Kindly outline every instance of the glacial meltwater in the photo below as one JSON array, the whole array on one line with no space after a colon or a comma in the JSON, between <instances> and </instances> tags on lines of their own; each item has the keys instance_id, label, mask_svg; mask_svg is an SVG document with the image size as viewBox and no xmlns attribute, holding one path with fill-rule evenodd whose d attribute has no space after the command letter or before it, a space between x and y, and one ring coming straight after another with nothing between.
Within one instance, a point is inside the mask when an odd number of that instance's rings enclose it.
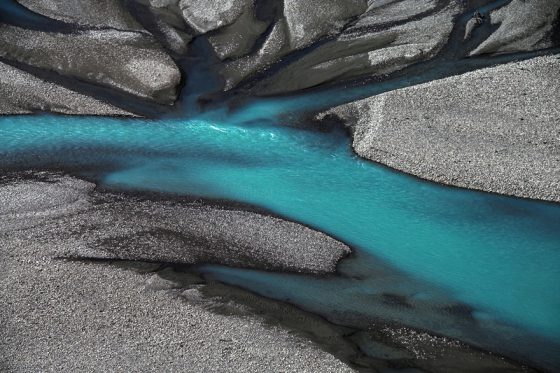
<instances>
[{"instance_id":1,"label":"glacial meltwater","mask_svg":"<svg viewBox=\"0 0 560 373\"><path fill-rule=\"evenodd\" d=\"M185 119L151 120L38 115L0 118L0 169L44 168L74 170L108 187L135 190L145 190L245 202L323 231L351 245L358 253L342 263L337 276L321 278L209 266L200 269L226 282L239 285L268 296L290 301L328 317L330 310L339 314L347 311L378 319L390 320L462 339L479 346L528 356L552 366L558 364L560 335L560 206L443 186L423 181L359 158L353 154L347 134L340 127L319 131L293 127L274 105L274 100L251 103L236 111L217 110ZM368 295L381 294L399 295L407 305L398 312L384 310L383 305L368 300ZM437 315L437 309L450 310L448 315Z\"/></svg>"},{"instance_id":2,"label":"glacial meltwater","mask_svg":"<svg viewBox=\"0 0 560 373\"><path fill-rule=\"evenodd\" d=\"M351 151L350 140L341 127L319 131L294 127L291 118L301 118L301 114L344 102L337 96L344 95L346 101L392 89L441 77L489 63L471 58L457 63L443 59L429 69L421 66L422 74L409 74L394 83L382 83L351 92L256 101L232 112L218 109L184 119L171 118L155 120L55 116L45 115L0 117L0 170L42 168L63 170L94 179L101 185L126 190L143 190L237 201L259 206L284 217L321 230L350 245L355 251L352 256L342 261L335 276L318 277L213 266L200 266L199 271L227 283L241 286L266 296L290 302L338 323L366 326L371 321L405 325L460 339L474 345L550 368L560 369L560 205L519 199L443 186L423 181L359 158ZM69 25L32 13L14 1L1 1L0 22L33 29L66 32ZM211 85L203 67L190 74L186 84ZM193 105L197 95L187 86L183 104ZM494 57L491 64L510 57ZM472 16L465 14L462 23ZM504 3L496 0L493 7Z\"/></svg>"}]
</instances>

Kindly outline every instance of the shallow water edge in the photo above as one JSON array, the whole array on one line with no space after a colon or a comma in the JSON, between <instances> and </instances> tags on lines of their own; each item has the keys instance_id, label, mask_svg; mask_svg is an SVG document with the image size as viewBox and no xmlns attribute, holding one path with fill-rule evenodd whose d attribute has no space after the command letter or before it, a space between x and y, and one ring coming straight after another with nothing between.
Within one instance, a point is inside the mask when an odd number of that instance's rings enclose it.
<instances>
[{"instance_id":1,"label":"shallow water edge","mask_svg":"<svg viewBox=\"0 0 560 373\"><path fill-rule=\"evenodd\" d=\"M345 321L348 326L340 327L322 318L337 318L336 313L332 316L324 314L318 318L287 305L264 300L261 295L255 296L214 282L216 271L206 266L186 266L155 261L152 265L153 271L176 285L167 286L172 294L179 294L194 284L209 283L203 294L222 305L225 313L231 306L230 301L239 302L249 306L252 313L261 314L265 312L273 325L279 323L294 329L315 341L329 352L359 369L377 369L415 367L431 371L444 371L448 364L455 364L459 358L470 369L489 369L506 368L512 370L523 369L514 363L494 355L485 353L452 339L442 337L403 325L397 322L377 319L372 323L365 320L358 322L359 314ZM97 209L130 199L138 204L140 200L151 201L157 205L167 205L171 200L173 204L192 204L192 201L184 201L179 198L169 200L169 196L161 195L137 194L133 196L126 193L113 194L91 190ZM9 177L3 176L0 188L19 183L38 185L56 185L56 175L48 173L17 173ZM59 260L75 260L98 263L115 263L129 267L138 267L131 261L114 261L110 258L60 256ZM34 228L27 226L25 236L30 237L39 234L59 218L55 215ZM384 302L390 301L394 311L401 308L406 300L398 295L388 293L383 295ZM78 242L69 241L51 228L47 228L55 237L47 240L54 246L65 243L75 247ZM348 275L340 272L336 276L314 277L308 280L321 281L331 281ZM93 234L83 226L78 234L83 239ZM80 221L80 213L77 209L69 219ZM206 280L191 277L193 273L201 273ZM130 249L124 240L119 246L125 251ZM307 276L297 275L298 281L306 281ZM212 309L221 312L222 306L213 305ZM69 212L75 210L75 202L71 203ZM283 276L288 274L268 272L272 275ZM293 303L290 299L279 299L284 302ZM383 270L381 266L378 270L378 276ZM325 335L325 328L332 330ZM57 210L65 206L60 204ZM354 271L354 276L360 276ZM68 229L67 224L61 223Z\"/></svg>"}]
</instances>

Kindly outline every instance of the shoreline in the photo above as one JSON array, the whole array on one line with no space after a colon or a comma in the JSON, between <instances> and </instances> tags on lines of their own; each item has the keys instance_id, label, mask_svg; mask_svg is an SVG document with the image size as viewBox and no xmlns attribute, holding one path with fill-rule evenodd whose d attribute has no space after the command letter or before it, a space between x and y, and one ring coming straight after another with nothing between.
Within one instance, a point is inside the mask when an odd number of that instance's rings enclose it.
<instances>
[{"instance_id":1,"label":"shoreline","mask_svg":"<svg viewBox=\"0 0 560 373\"><path fill-rule=\"evenodd\" d=\"M280 326L285 323L287 317L287 325L305 336L309 337L321 346L321 349L324 349L330 353L338 350L342 345L351 346L349 347L345 347L345 351L342 355L338 354L333 355L338 358L346 356L343 361L361 369L366 368L371 368L375 366L380 367L387 367L386 363L383 359L379 360L379 358L371 360L370 358L364 357L362 349L369 344L367 334L365 335L356 328L353 332L349 332L348 328L343 326L338 326L326 321L320 316L316 316L291 305L287 303L274 300L267 300L263 301L264 298L260 295L253 295L253 293L246 290L237 290L232 293L241 292L240 296L233 296L234 303L243 303L244 298L249 300L245 305L251 307L255 305L257 306L257 311L253 310L249 315L267 315L262 317L268 318L271 317L273 321L280 317ZM161 268L155 272L152 269L151 273L155 273L162 271L163 275L158 277L164 279L162 280L152 281L149 286L155 287L156 291L164 290L174 296L178 296L175 290L176 286L173 282L177 283L177 278L179 278L179 283L183 282L183 286L179 286L181 294L185 293L192 294L187 297L192 302L199 302L199 295L200 289L197 284L199 284L199 280L195 280L191 285L194 283L196 291L194 291L194 296L187 286L187 290L183 289L185 278L188 280L187 285L192 277L192 268L196 271L197 264L193 267L174 264L166 264L158 261L154 264ZM475 348L461 342L457 345L453 343L449 344L440 345L433 341L438 341L440 337L435 336L434 334L430 333L430 340L421 343L429 343L423 348L431 349L435 346L429 347L431 343L435 343L446 350L451 347L450 354L460 354L457 356L463 356L465 350L468 357L469 356L475 355L479 357L472 357L474 361L478 361L479 364L489 364L494 367L494 364L505 364L511 369L516 369L513 367L517 367L521 370L526 368L513 363L513 361L495 354L490 354L486 351ZM413 329L406 328L396 325L391 325L388 330L395 330L396 339L394 340L388 337L388 340L377 341L374 343L389 343L388 350L392 353L402 357L402 351L399 353L399 349L395 350L397 341L401 338L401 343L403 338L398 336L398 330L403 330L407 329L412 332ZM203 280L208 283L210 287L206 289L211 294L217 290L219 294L219 298L224 298L225 294L231 299L232 289L237 288L230 285L221 285L218 281L218 285L212 285L213 280L207 278ZM79 258L74 259L70 258L61 258L55 255L52 260L56 261L62 259L60 263L69 262L84 262L94 263L100 261L103 263L114 263L114 259L109 258L105 259L99 258ZM424 366L432 361L436 368L442 363L443 357L439 357L434 360L429 359L425 361L421 359L414 363L407 358L399 364L405 364L401 367L410 366L407 364L420 364L420 366ZM310 327L308 323L310 316L317 323L319 330L326 327L332 330L334 328L334 334L330 334L324 337L322 336L321 332L315 332L313 326ZM124 265L125 267L129 265L135 266L136 261L125 260L117 261L117 266ZM43 226L41 225L34 228L26 228L26 234L29 238L29 235L33 236L33 230L43 231ZM259 305L263 302L268 305L272 301L272 305L265 307L266 311L260 310L259 312ZM10 185L10 182L5 179L0 182L0 188L4 188L6 185ZM269 316L270 310L276 310L279 306L285 310L283 311L279 311ZM420 331L416 331L408 337L418 334L420 336L424 332ZM33 179L34 175L24 174L24 178ZM356 335L361 337L355 337L362 342L359 343L352 339ZM90 193L103 193L105 192L95 191L92 188ZM379 334L379 331L373 334L376 334L378 339L383 333ZM49 244L49 247L58 244L54 242ZM48 178L50 174L42 174L42 176ZM396 363L394 361L389 364L394 367ZM122 193L121 198L125 198L126 193ZM45 271L49 272L49 267L45 267ZM359 348L360 343L367 343ZM188 272L183 275L177 274L185 272ZM65 242L63 237L60 243ZM225 304L230 304L230 301L226 301ZM333 342L333 336L336 336L335 340ZM449 340L444 338L440 341ZM285 311L287 306L287 309L293 311ZM140 267L146 266L141 264L140 263ZM221 288L225 290L222 291L218 290ZM347 358L350 356L355 356L352 358ZM361 339L366 338L365 342ZM274 321L272 325L276 325ZM314 333L318 333L314 337ZM101 202L104 203L111 203L109 202ZM185 276L181 281L182 276ZM101 264L97 264L96 267L100 265ZM406 344L400 347L406 346ZM352 359L358 359L354 361ZM482 363L479 360L482 359Z\"/></svg>"},{"instance_id":2,"label":"shoreline","mask_svg":"<svg viewBox=\"0 0 560 373\"><path fill-rule=\"evenodd\" d=\"M559 55L551 55L479 70L381 94L330 109L319 114L315 119L337 122L350 130L353 150L358 156L413 176L443 185L545 202L559 203L558 180L560 168L555 149L558 145L554 133L560 114L557 109L558 89L545 71L558 67ZM515 87L506 86L511 79L515 79ZM514 95L519 89L522 94Z\"/></svg>"},{"instance_id":3,"label":"shoreline","mask_svg":"<svg viewBox=\"0 0 560 373\"><path fill-rule=\"evenodd\" d=\"M32 188L50 186L48 201L37 205L38 218L49 220L49 216L42 217L43 208L48 208L49 203L58 208L58 199L63 203L68 197L80 202L79 208L71 215L63 209L51 219L59 222L55 225L65 224L70 233L55 230L54 234L61 234L79 247L88 246L76 251L68 250L62 253L69 257L79 257L90 254L99 258L133 260L153 259L164 262L193 265L202 264L232 265L236 267L324 275L334 274L339 261L353 251L345 244L325 234L307 226L275 216L257 208L246 208L246 204L225 203L221 201L209 201L199 198L180 197L161 193L127 193L122 190L99 189L96 182L85 181L85 178L46 171L38 172L30 171L20 176L21 172L5 175L0 182L0 186L12 186L8 196L19 191L18 186L30 185L31 190L22 189L21 193L39 193ZM23 201L31 205L20 207L33 211L35 201L42 197L38 194L33 199ZM282 245L274 238L278 235L291 237L290 241ZM164 236L169 236L172 240L157 247L152 247ZM73 232L76 228L85 236L85 241ZM109 221L119 222L117 227L110 227ZM301 253L300 246L306 246L309 250ZM105 233L102 227L106 227L109 233ZM8 228L11 219L8 214ZM18 227L17 219L13 224ZM238 225L243 231L236 230ZM211 241L204 237L212 237Z\"/></svg>"}]
</instances>

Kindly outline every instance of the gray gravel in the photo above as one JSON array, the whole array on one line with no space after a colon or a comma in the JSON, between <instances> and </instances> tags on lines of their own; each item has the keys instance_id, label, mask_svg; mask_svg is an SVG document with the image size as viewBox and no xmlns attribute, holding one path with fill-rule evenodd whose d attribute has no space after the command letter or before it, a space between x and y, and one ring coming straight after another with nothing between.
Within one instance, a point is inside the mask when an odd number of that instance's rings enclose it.
<instances>
[{"instance_id":1,"label":"gray gravel","mask_svg":"<svg viewBox=\"0 0 560 373\"><path fill-rule=\"evenodd\" d=\"M32 75L6 64L0 62L0 104L0 114L25 114L37 111L45 111L68 114L135 116L130 113L98 100L42 80Z\"/></svg>"},{"instance_id":2,"label":"gray gravel","mask_svg":"<svg viewBox=\"0 0 560 373\"><path fill-rule=\"evenodd\" d=\"M151 219L154 225L165 224L162 210L140 212L146 208L158 208L158 203L140 205L135 210L131 204L117 203L109 214L109 201L94 198L93 184L67 177L58 177L47 174L33 174L31 178L0 180L0 303L0 370L8 372L39 371L65 372L84 371L253 371L333 372L351 371L349 367L311 340L320 340L323 345L334 345L338 353L348 356L355 353L337 330L318 318L281 303L268 301L240 290L202 281L194 275L178 274L169 269L156 271L159 265L140 263L122 264L135 270L125 270L115 265L58 259L68 247L85 243L94 234L122 232L126 223L130 226L146 224ZM251 231L273 229L273 224L280 226L278 232L295 235L282 237L266 236L270 240L284 239L275 248L289 252L305 228L278 220L264 221L262 227L250 227L255 222L246 217L235 228L242 229L251 238ZM235 218L220 210L206 209L202 216L194 216L189 223L197 224L195 219L213 217L214 221L201 224L225 224L234 229ZM180 220L199 208L182 208L164 206L171 219ZM163 247L156 243L150 254L152 260L159 257L154 253ZM223 235L224 228L213 226L217 235ZM217 221L223 212L230 222ZM105 195L114 203L116 196ZM312 239L313 233L307 233L307 238ZM294 327L304 333L294 332ZM265 238L252 237L257 241ZM302 256L300 262L308 261Z\"/></svg>"},{"instance_id":3,"label":"gray gravel","mask_svg":"<svg viewBox=\"0 0 560 373\"><path fill-rule=\"evenodd\" d=\"M517 196L560 202L560 56L545 56L524 61L488 68L387 93L338 107L320 115L335 114L353 129L353 148L361 156L411 174L440 183Z\"/></svg>"},{"instance_id":4,"label":"gray gravel","mask_svg":"<svg viewBox=\"0 0 560 373\"><path fill-rule=\"evenodd\" d=\"M242 14L232 24L222 28L208 37L208 39L218 57L222 60L241 57L251 52L257 40L266 30L269 24L256 19L254 6L252 2L248 2L244 7Z\"/></svg>"},{"instance_id":5,"label":"gray gravel","mask_svg":"<svg viewBox=\"0 0 560 373\"><path fill-rule=\"evenodd\" d=\"M193 371L197 372L220 371L342 372L352 371L343 361L385 372L397 367L437 372L531 371L501 357L475 350L457 341L396 325L373 324L363 331L337 326L288 304L268 299L157 263L121 261L96 261L105 255L75 260L64 259L64 255L75 246L87 246L89 237L122 232L125 226L147 224L145 214L153 212L152 218L166 224L161 207L177 221L187 218L184 207L201 219L188 203L153 201L150 206L129 196L95 192L93 184L72 178L45 173L0 175L0 247L0 370L8 372L39 371ZM290 255L290 237L266 236L270 240L281 240L283 248ZM223 235L223 228L215 226L204 233L209 237ZM152 260L158 258L153 251L165 248L157 246L160 236L149 254ZM245 234L251 239L251 227L243 226ZM294 224L289 227L297 233L300 229ZM216 209L215 215L225 211Z\"/></svg>"},{"instance_id":6,"label":"gray gravel","mask_svg":"<svg viewBox=\"0 0 560 373\"><path fill-rule=\"evenodd\" d=\"M522 51L528 51L552 47L551 32L555 21L557 20L558 12L560 8L560 0L512 0L509 4L490 13L491 23L498 26L496 31L492 34L474 50L470 53L472 55L502 53L508 53Z\"/></svg>"},{"instance_id":7,"label":"gray gravel","mask_svg":"<svg viewBox=\"0 0 560 373\"><path fill-rule=\"evenodd\" d=\"M108 0L82 1L70 0L16 0L21 4L36 13L55 19L85 26L113 28L123 30L132 30L139 31L143 29L120 1Z\"/></svg>"},{"instance_id":8,"label":"gray gravel","mask_svg":"<svg viewBox=\"0 0 560 373\"><path fill-rule=\"evenodd\" d=\"M403 21L419 15L425 12L434 11L438 4L438 0L426 0L420 2L416 0L396 0L374 1L370 0L367 11L362 14L354 25L346 31L351 32L358 31L363 28L369 28L378 27L389 23Z\"/></svg>"},{"instance_id":9,"label":"gray gravel","mask_svg":"<svg viewBox=\"0 0 560 373\"><path fill-rule=\"evenodd\" d=\"M265 41L258 50L251 54L228 63L221 67L220 73L225 81L225 90L232 89L244 79L257 72L265 69L291 52L307 47L327 36L336 36L354 17L359 15L367 9L367 3L363 0L325 1L308 0L310 1L285 0L283 4L283 15L277 19Z\"/></svg>"},{"instance_id":10,"label":"gray gravel","mask_svg":"<svg viewBox=\"0 0 560 373\"><path fill-rule=\"evenodd\" d=\"M257 86L258 93L265 94L276 94L295 91L316 86L327 82L352 78L360 76L381 76L404 68L415 63L429 59L435 56L446 43L454 25L453 20L461 8L453 1L450 5L440 11L417 20L378 31L357 32L351 28L339 35L335 40L328 42L309 53ZM381 13L378 17L372 15L363 19L362 22L370 22L374 25L385 20L391 13ZM392 14L397 18L397 14Z\"/></svg>"},{"instance_id":11,"label":"gray gravel","mask_svg":"<svg viewBox=\"0 0 560 373\"><path fill-rule=\"evenodd\" d=\"M311 44L326 35L336 35L353 17L361 15L367 8L367 0L362 0L284 0L284 14L288 27L290 49L301 49Z\"/></svg>"},{"instance_id":12,"label":"gray gravel","mask_svg":"<svg viewBox=\"0 0 560 373\"><path fill-rule=\"evenodd\" d=\"M58 242L59 256L138 260L188 264L212 263L251 268L320 274L334 272L339 260L351 252L347 246L321 233L295 223L256 213L206 205L201 203L181 203L174 201L148 201L108 194L91 194L93 184L70 178L56 178L48 182L24 182L8 185L0 189L0 200L7 201L0 209L0 232L6 233L39 226L43 228L36 232L38 241Z\"/></svg>"},{"instance_id":13,"label":"gray gravel","mask_svg":"<svg viewBox=\"0 0 560 373\"><path fill-rule=\"evenodd\" d=\"M179 0L134 0L134 2L128 0L126 3L129 9L140 8L144 10L142 18L147 21L151 26L150 30L157 35L158 42L174 53L175 57L180 57L186 55L188 51L188 45L191 41L193 37L192 30L187 30L187 24L186 24L179 6Z\"/></svg>"},{"instance_id":14,"label":"gray gravel","mask_svg":"<svg viewBox=\"0 0 560 373\"><path fill-rule=\"evenodd\" d=\"M49 33L24 29L6 25L0 25L0 55L6 59L19 61L35 67L51 70L60 74L99 84L151 99L158 102L170 104L175 101L181 77L180 71L174 62L150 36L144 33L109 30L93 30L70 34Z\"/></svg>"},{"instance_id":15,"label":"gray gravel","mask_svg":"<svg viewBox=\"0 0 560 373\"><path fill-rule=\"evenodd\" d=\"M246 7L252 7L252 0L180 0L179 5L185 20L196 32L203 34L234 23L241 15Z\"/></svg>"},{"instance_id":16,"label":"gray gravel","mask_svg":"<svg viewBox=\"0 0 560 373\"><path fill-rule=\"evenodd\" d=\"M224 64L220 69L220 74L225 81L224 90L229 90L234 88L242 81L251 75L272 65L281 56L287 55L290 51L288 43L288 26L284 17L274 24L271 31L268 35L258 51L249 55Z\"/></svg>"},{"instance_id":17,"label":"gray gravel","mask_svg":"<svg viewBox=\"0 0 560 373\"><path fill-rule=\"evenodd\" d=\"M282 0L277 9L257 12L256 2L246 0L134 0L146 7L139 18L154 35L145 31L128 11L136 5L131 1L128 8L116 2L85 0L72 7L69 0L57 1L43 0L37 1L19 0L25 5L42 14L87 27L105 28L68 35L63 35L19 29L11 26L0 26L0 56L82 80L120 90L165 104L175 103L181 78L178 68L158 43L164 46L177 58L185 56L194 33L208 42L221 63L209 62L223 84L222 89L228 91L242 86L255 95L273 95L290 93L335 82L354 80L363 77L381 77L437 56L448 42L457 18L465 9L465 2L455 1L450 2L401 0L368 1L364 0ZM464 49L472 49L471 55L510 53L553 47L552 31L560 6L560 0L514 0L490 13L484 22L495 26L495 31L477 46L473 46L473 30L479 25L472 19L466 25ZM11 113L26 112L10 105Z\"/></svg>"},{"instance_id":18,"label":"gray gravel","mask_svg":"<svg viewBox=\"0 0 560 373\"><path fill-rule=\"evenodd\" d=\"M157 15L160 20L165 22L169 25L177 29L186 30L186 24L182 12L180 8L180 0L134 0L138 3L150 7L153 12Z\"/></svg>"},{"instance_id":19,"label":"gray gravel","mask_svg":"<svg viewBox=\"0 0 560 373\"><path fill-rule=\"evenodd\" d=\"M134 272L114 266L52 259L56 252L56 244L25 233L42 231L39 227L34 229L0 234L0 303L0 370L4 372L20 372L133 371L246 372L250 371L333 372L352 371L349 367L332 355L324 351L306 335L300 334L277 322L272 323L263 316L254 316L254 310L229 299L237 291L230 287L217 292L214 286L207 286L195 278L185 284L185 276L174 280L169 271L153 273L157 266L145 264L133 265ZM294 320L319 333L321 338L340 339L325 323L294 309L272 304L266 309L283 313L279 320ZM248 294L240 294L243 299L259 306L259 299Z\"/></svg>"}]
</instances>

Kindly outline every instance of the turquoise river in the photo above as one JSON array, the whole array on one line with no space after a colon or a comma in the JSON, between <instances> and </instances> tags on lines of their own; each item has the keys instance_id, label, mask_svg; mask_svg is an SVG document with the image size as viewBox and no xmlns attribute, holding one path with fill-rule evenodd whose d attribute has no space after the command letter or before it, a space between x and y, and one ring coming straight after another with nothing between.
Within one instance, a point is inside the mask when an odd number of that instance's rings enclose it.
<instances>
[{"instance_id":1,"label":"turquoise river","mask_svg":"<svg viewBox=\"0 0 560 373\"><path fill-rule=\"evenodd\" d=\"M350 284L333 280L208 266L202 270L213 274L223 281L239 285L276 298L289 299L311 310L361 308L359 312L401 321L416 326L457 337L488 347L496 337L505 339L499 345L507 352L534 354L533 347L505 346L511 333L517 338L534 338L540 358L555 366L560 339L560 206L442 186L420 180L359 158L353 154L347 134L340 127L317 131L287 125L293 118L284 114L300 110L301 102L277 99L254 101L234 111L218 109L194 115L187 119L169 118L154 120L37 115L0 118L0 168L51 168L81 170L78 174L96 179L103 186L133 190L145 190L238 201L258 206L289 219L303 223L330 234L355 248L359 256L348 261L363 263L355 270L368 274L368 263L373 263L370 273L378 265L400 275ZM421 309L425 303L454 302L469 306L469 316L492 332L482 337L469 335L472 331L457 329L431 317L429 310L416 321L409 320L415 316L383 314L383 307L368 303L358 304L359 296L348 290L372 294L388 288L394 293L403 294Z\"/></svg>"},{"instance_id":2,"label":"turquoise river","mask_svg":"<svg viewBox=\"0 0 560 373\"><path fill-rule=\"evenodd\" d=\"M24 116L0 116L0 169L58 169L95 180L102 186L124 190L157 192L242 202L325 232L353 247L355 253L340 263L336 276L318 277L202 265L197 270L229 284L237 285L263 295L289 302L341 324L384 320L445 335L543 367L560 370L560 205L441 186L406 175L359 158L353 153L347 133L337 126L316 130L303 119L317 110L367 95L417 83L460 72L460 66L477 67L477 59L458 64L444 58L423 75L405 77L392 82L351 90L338 89L294 97L246 101L235 109L217 106L202 112L195 110L196 86L210 92L212 83L203 67L189 77L183 104L189 109L182 119L176 115L153 120L116 118L56 116L43 114ZM65 31L68 25L41 17L11 1L1 2L0 21L30 28ZM397 305L378 300L398 299Z\"/></svg>"}]
</instances>

